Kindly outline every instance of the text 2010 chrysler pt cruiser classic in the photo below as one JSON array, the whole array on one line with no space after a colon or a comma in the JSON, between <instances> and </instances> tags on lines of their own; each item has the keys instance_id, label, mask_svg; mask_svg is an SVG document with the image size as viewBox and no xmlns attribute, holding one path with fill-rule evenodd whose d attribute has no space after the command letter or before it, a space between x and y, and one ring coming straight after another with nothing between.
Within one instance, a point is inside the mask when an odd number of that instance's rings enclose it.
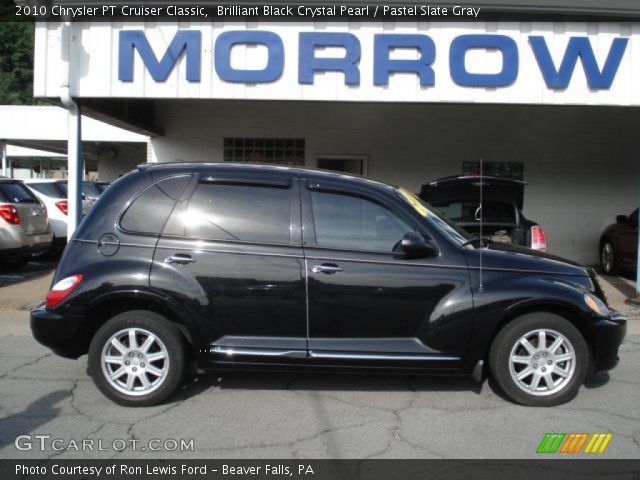
<instances>
[{"instance_id":1,"label":"text 2010 chrysler pt cruiser classic","mask_svg":"<svg viewBox=\"0 0 640 480\"><path fill-rule=\"evenodd\" d=\"M505 395L524 405L549 406L574 398L589 371L613 369L626 329L626 319L609 309L593 271L552 256L516 246L485 243L464 233L407 190L366 179L298 168L219 164L159 164L142 167L115 182L98 200L79 227L62 258L45 305L31 312L31 327L36 338L62 356L75 358L88 352L90 373L99 389L112 400L124 405L150 405L162 401L177 388L189 364L217 369L272 367L420 373L465 374L480 378L486 365Z\"/></svg>"}]
</instances>

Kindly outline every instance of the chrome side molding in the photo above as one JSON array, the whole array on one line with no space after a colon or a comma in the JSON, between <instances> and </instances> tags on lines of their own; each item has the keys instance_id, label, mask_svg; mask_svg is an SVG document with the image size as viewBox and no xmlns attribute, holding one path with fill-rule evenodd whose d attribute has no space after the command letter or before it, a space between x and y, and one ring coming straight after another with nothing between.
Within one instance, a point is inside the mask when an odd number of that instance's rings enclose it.
<instances>
[{"instance_id":1,"label":"chrome side molding","mask_svg":"<svg viewBox=\"0 0 640 480\"><path fill-rule=\"evenodd\" d=\"M460 361L459 357L452 356L430 355L395 354L365 353L359 353L331 351L321 351L309 350L309 358L326 359L340 359L363 360L402 361Z\"/></svg>"},{"instance_id":2,"label":"chrome side molding","mask_svg":"<svg viewBox=\"0 0 640 480\"><path fill-rule=\"evenodd\" d=\"M275 349L240 347L236 347L212 345L208 353L229 357L242 356L275 357L287 358L304 359L308 358L315 359L358 360L401 361L446 361L451 362L460 360L460 357L452 356L435 355L401 354L363 353L358 353L342 351L323 351L311 350L308 353L304 350L286 349Z\"/></svg>"},{"instance_id":3,"label":"chrome side molding","mask_svg":"<svg viewBox=\"0 0 640 480\"><path fill-rule=\"evenodd\" d=\"M277 357L307 359L307 352L303 350L279 349L262 349L256 348L219 346L213 345L210 350L210 353L229 356L227 357L233 357L237 355L246 356Z\"/></svg>"}]
</instances>

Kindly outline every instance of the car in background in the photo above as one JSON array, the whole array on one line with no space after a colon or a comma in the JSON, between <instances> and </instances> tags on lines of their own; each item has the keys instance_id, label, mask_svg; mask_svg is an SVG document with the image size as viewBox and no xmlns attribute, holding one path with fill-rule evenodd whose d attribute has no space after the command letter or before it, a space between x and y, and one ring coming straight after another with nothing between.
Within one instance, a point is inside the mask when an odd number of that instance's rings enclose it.
<instances>
[{"instance_id":1,"label":"car in background","mask_svg":"<svg viewBox=\"0 0 640 480\"><path fill-rule=\"evenodd\" d=\"M92 206L101 194L109 187L110 183L106 182L94 181L84 181L82 188L83 194L88 202Z\"/></svg>"},{"instance_id":2,"label":"car in background","mask_svg":"<svg viewBox=\"0 0 640 480\"><path fill-rule=\"evenodd\" d=\"M0 179L0 262L4 267L19 268L25 265L33 256L48 251L52 242L52 234L49 230L47 219L47 210L44 204L19 180L5 179Z\"/></svg>"},{"instance_id":3,"label":"car in background","mask_svg":"<svg viewBox=\"0 0 640 480\"><path fill-rule=\"evenodd\" d=\"M637 266L638 252L638 236L639 210L637 209L629 215L618 215L616 218L616 223L611 225L606 228L601 236L600 243L600 264L602 269L605 274L613 274L620 270L635 270Z\"/></svg>"},{"instance_id":4,"label":"car in background","mask_svg":"<svg viewBox=\"0 0 640 480\"><path fill-rule=\"evenodd\" d=\"M49 216L49 223L54 237L52 247L52 253L59 254L63 249L67 242L68 186L67 180L53 179L25 179L24 182L31 190L46 206ZM88 210L90 205L88 200L83 199L83 216Z\"/></svg>"},{"instance_id":5,"label":"car in background","mask_svg":"<svg viewBox=\"0 0 640 480\"><path fill-rule=\"evenodd\" d=\"M527 219L522 213L525 182L511 179L488 176L481 177L474 174L444 177L422 186L419 196L433 208L472 235L479 235L482 221L482 235L493 242L519 245L543 252L547 251L547 241L545 232L537 222ZM482 186L482 206L480 202L480 186Z\"/></svg>"}]
</instances>

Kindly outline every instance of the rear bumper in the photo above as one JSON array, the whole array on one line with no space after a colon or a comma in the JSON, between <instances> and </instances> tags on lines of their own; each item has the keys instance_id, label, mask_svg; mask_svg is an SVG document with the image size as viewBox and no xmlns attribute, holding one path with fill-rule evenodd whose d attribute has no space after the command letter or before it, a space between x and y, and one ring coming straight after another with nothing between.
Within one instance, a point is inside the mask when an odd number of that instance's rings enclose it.
<instances>
[{"instance_id":1,"label":"rear bumper","mask_svg":"<svg viewBox=\"0 0 640 480\"><path fill-rule=\"evenodd\" d=\"M38 235L24 236L18 242L14 242L6 248L0 249L0 259L12 258L33 255L45 252L50 248L52 240L52 233L48 232L47 233Z\"/></svg>"},{"instance_id":2,"label":"rear bumper","mask_svg":"<svg viewBox=\"0 0 640 480\"><path fill-rule=\"evenodd\" d=\"M605 319L599 320L594 324L595 362L594 368L595 372L601 372L613 369L618 364L618 350L625 337L627 329L627 318L618 311L611 311L611 319Z\"/></svg>"},{"instance_id":3,"label":"rear bumper","mask_svg":"<svg viewBox=\"0 0 640 480\"><path fill-rule=\"evenodd\" d=\"M55 353L63 357L70 358L77 358L86 352L86 344L81 326L81 319L77 317L62 316L47 310L42 306L31 311L30 320L30 324L33 335L36 340L43 345L49 348Z\"/></svg>"}]
</instances>

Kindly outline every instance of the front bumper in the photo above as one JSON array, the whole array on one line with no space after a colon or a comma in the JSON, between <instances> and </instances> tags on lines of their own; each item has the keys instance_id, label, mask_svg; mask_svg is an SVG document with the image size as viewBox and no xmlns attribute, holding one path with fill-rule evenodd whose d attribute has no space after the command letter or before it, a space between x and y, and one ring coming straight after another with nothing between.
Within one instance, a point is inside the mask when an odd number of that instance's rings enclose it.
<instances>
[{"instance_id":1,"label":"front bumper","mask_svg":"<svg viewBox=\"0 0 640 480\"><path fill-rule=\"evenodd\" d=\"M618 364L618 350L625 337L627 329L627 320L625 316L619 312L612 310L610 318L598 320L594 325L594 345L595 349L594 354L594 372L601 372L613 369Z\"/></svg>"},{"instance_id":2,"label":"front bumper","mask_svg":"<svg viewBox=\"0 0 640 480\"><path fill-rule=\"evenodd\" d=\"M43 345L49 348L55 353L63 357L70 358L77 358L86 352L86 339L82 327L81 319L77 317L64 316L48 311L44 306L40 306L31 311L30 318L30 325L34 338Z\"/></svg>"}]
</instances>

